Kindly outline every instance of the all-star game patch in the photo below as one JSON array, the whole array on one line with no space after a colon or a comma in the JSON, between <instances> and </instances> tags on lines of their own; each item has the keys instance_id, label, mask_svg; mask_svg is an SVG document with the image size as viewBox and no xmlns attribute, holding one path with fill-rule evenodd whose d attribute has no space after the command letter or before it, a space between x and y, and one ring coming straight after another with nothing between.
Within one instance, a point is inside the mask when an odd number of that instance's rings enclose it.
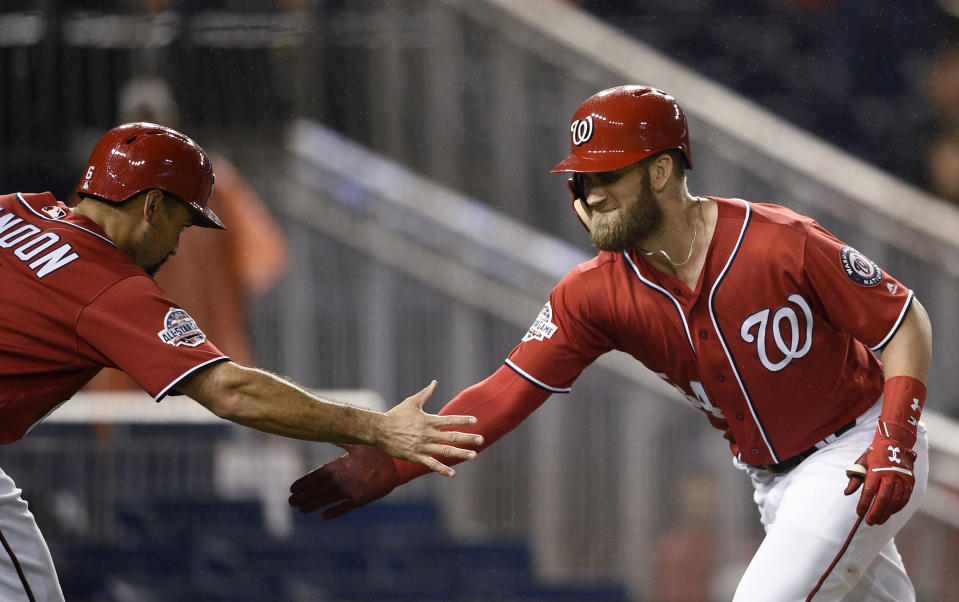
<instances>
[{"instance_id":1,"label":"all-star game patch","mask_svg":"<svg viewBox=\"0 0 959 602\"><path fill-rule=\"evenodd\" d=\"M206 336L199 328L195 321L182 309L170 307L165 317L165 328L157 333L159 338L165 343L175 346L185 345L191 347L196 347L206 341Z\"/></svg>"},{"instance_id":2,"label":"all-star game patch","mask_svg":"<svg viewBox=\"0 0 959 602\"><path fill-rule=\"evenodd\" d=\"M869 287L875 286L881 282L883 278L883 273L877 264L855 249L849 246L844 246L840 251L842 267L849 278L858 285Z\"/></svg>"},{"instance_id":3,"label":"all-star game patch","mask_svg":"<svg viewBox=\"0 0 959 602\"><path fill-rule=\"evenodd\" d=\"M547 302L522 339L522 343L532 340L537 340L541 341L552 337L558 329L558 326L551 321L553 311L550 302Z\"/></svg>"}]
</instances>

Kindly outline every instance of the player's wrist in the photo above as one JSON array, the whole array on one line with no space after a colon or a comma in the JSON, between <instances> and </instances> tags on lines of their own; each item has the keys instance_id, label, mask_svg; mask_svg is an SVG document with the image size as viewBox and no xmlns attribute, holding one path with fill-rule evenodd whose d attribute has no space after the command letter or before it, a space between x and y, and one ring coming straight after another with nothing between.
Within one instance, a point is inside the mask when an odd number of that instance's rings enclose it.
<instances>
[{"instance_id":1,"label":"player's wrist","mask_svg":"<svg viewBox=\"0 0 959 602\"><path fill-rule=\"evenodd\" d=\"M879 421L877 431L877 437L890 441L907 449L912 449L915 445L917 438L917 434L916 430L908 425Z\"/></svg>"},{"instance_id":2,"label":"player's wrist","mask_svg":"<svg viewBox=\"0 0 959 602\"><path fill-rule=\"evenodd\" d=\"M919 380L909 375L900 375L886 380L883 392L883 404L878 423L878 433L886 438L891 439L908 448L912 448L915 444L917 437L918 423L926 396L926 385Z\"/></svg>"},{"instance_id":3,"label":"player's wrist","mask_svg":"<svg viewBox=\"0 0 959 602\"><path fill-rule=\"evenodd\" d=\"M386 413L369 411L363 413L364 425L357 431L360 433L361 443L378 449L385 452L390 442L391 426L390 418Z\"/></svg>"}]
</instances>

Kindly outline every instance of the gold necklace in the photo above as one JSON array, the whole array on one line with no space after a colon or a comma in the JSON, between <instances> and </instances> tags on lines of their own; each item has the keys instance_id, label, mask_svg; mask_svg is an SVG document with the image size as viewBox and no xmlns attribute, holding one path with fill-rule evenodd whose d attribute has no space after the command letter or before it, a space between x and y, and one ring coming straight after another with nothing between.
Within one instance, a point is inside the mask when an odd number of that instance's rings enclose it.
<instances>
[{"instance_id":1,"label":"gold necklace","mask_svg":"<svg viewBox=\"0 0 959 602\"><path fill-rule=\"evenodd\" d=\"M663 255L669 264L670 264L674 267L680 267L686 264L691 260L693 253L698 230L698 225L702 217L702 197L697 197L699 208L697 219L694 226L694 230L687 257L684 261L677 263L672 260L665 250L661 250L654 252L644 252L644 256L651 256L657 253L659 253Z\"/></svg>"}]
</instances>

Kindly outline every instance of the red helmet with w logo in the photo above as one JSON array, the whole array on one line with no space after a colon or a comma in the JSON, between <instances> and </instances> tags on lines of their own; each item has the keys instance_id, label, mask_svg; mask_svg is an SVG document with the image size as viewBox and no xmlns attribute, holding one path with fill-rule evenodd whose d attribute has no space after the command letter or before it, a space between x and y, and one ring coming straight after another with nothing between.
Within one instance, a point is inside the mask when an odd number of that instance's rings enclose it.
<instances>
[{"instance_id":1,"label":"red helmet with w logo","mask_svg":"<svg viewBox=\"0 0 959 602\"><path fill-rule=\"evenodd\" d=\"M550 173L567 172L599 172L620 169L664 150L677 149L684 154L688 167L692 168L688 129L684 113L673 97L658 89L640 85L625 85L604 90L588 98L575 112L570 127L571 153L552 169Z\"/></svg>"}]
</instances>

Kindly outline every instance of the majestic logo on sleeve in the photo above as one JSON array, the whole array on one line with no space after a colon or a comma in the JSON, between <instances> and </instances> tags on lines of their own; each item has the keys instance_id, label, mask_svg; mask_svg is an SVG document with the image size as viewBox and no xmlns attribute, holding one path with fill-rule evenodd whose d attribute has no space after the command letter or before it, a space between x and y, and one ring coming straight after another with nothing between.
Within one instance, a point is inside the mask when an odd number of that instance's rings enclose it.
<instances>
[{"instance_id":1,"label":"majestic logo on sleeve","mask_svg":"<svg viewBox=\"0 0 959 602\"><path fill-rule=\"evenodd\" d=\"M796 310L789 305L778 308L774 313L768 308L759 311L746 318L740 329L741 338L747 343L756 343L758 356L763 366L771 372L777 372L785 368L792 360L802 358L809 352L812 342L814 321L811 309L806 300L800 294L792 293L786 299L799 308L802 313L805 324L804 329ZM772 339L779 354L771 358L767 348L767 330L771 324L772 330ZM758 329L756 335L751 332L754 328ZM770 324L770 313L772 317Z\"/></svg>"},{"instance_id":2,"label":"majestic logo on sleeve","mask_svg":"<svg viewBox=\"0 0 959 602\"><path fill-rule=\"evenodd\" d=\"M169 308L164 320L165 328L157 333L159 338L165 343L175 346L185 345L191 347L195 347L205 342L206 337L186 311L176 308Z\"/></svg>"},{"instance_id":3,"label":"majestic logo on sleeve","mask_svg":"<svg viewBox=\"0 0 959 602\"><path fill-rule=\"evenodd\" d=\"M877 264L855 249L845 245L840 252L840 256L842 267L849 278L858 285L869 287L875 286L881 282L883 278L883 273Z\"/></svg>"},{"instance_id":4,"label":"majestic logo on sleeve","mask_svg":"<svg viewBox=\"0 0 959 602\"><path fill-rule=\"evenodd\" d=\"M551 321L553 312L550 302L547 302L522 339L522 343L533 340L542 340L551 338L558 331L558 326Z\"/></svg>"},{"instance_id":5,"label":"majestic logo on sleeve","mask_svg":"<svg viewBox=\"0 0 959 602\"><path fill-rule=\"evenodd\" d=\"M578 146L587 142L591 139L593 132L593 120L592 116L588 116L581 120L574 120L571 125L570 129L572 136L572 141L573 145Z\"/></svg>"}]
</instances>

